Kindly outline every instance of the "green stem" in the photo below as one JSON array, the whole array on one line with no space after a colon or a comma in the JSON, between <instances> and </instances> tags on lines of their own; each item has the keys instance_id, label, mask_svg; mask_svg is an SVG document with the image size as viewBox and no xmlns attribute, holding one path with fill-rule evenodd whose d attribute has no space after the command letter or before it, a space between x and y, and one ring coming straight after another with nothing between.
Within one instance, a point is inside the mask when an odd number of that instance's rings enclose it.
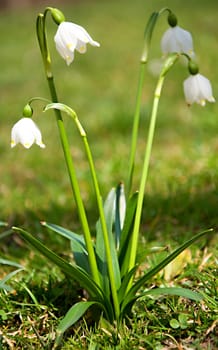
<instances>
[{"instance_id":1,"label":"green stem","mask_svg":"<svg viewBox=\"0 0 218 350\"><path fill-rule=\"evenodd\" d=\"M135 266L136 254L137 252L138 238L142 211L144 195L148 172L152 146L153 142L157 114L161 91L165 76L160 76L156 87L154 97L152 111L148 133L147 146L145 154L142 173L140 185L139 190L138 203L137 201L136 213L133 230L132 240L129 265L129 271Z\"/></svg>"},{"instance_id":2,"label":"green stem","mask_svg":"<svg viewBox=\"0 0 218 350\"><path fill-rule=\"evenodd\" d=\"M112 295L114 306L116 320L119 320L120 310L117 292L116 285L115 276L113 267L111 251L110 244L108 236L108 231L104 211L102 197L100 191L99 185L92 155L89 145L86 133L78 118L76 113L69 107L63 104L59 103L53 103L46 106L45 110L52 108L56 110L65 112L73 119L76 125L80 135L82 138L89 165L93 182L99 213L102 229L104 241L107 260L107 264Z\"/></svg>"},{"instance_id":3,"label":"green stem","mask_svg":"<svg viewBox=\"0 0 218 350\"><path fill-rule=\"evenodd\" d=\"M94 186L95 190L98 207L100 217L104 239L107 262L109 276L110 282L111 291L113 300L116 319L117 320L119 319L120 311L119 303L118 298L116 287L114 272L111 253L110 245L108 235L106 222L104 212L102 198L99 187L95 169L93 159L87 138L84 134L83 139L83 140L88 160L92 176Z\"/></svg>"},{"instance_id":4,"label":"green stem","mask_svg":"<svg viewBox=\"0 0 218 350\"><path fill-rule=\"evenodd\" d=\"M88 253L88 257L93 279L100 286L100 279L98 271L97 263L92 241L91 235L85 210L82 199L79 187L73 162L70 151L70 148L66 132L60 110L55 110L56 119L60 137L63 150L67 167L71 185L76 203L80 219L84 234L84 236ZM40 15L37 19L37 35L43 60L46 76L50 92L51 98L54 103L58 103L58 99L53 76L51 68L51 62L50 55L47 44L45 26L45 16Z\"/></svg>"},{"instance_id":5,"label":"green stem","mask_svg":"<svg viewBox=\"0 0 218 350\"><path fill-rule=\"evenodd\" d=\"M136 213L133 228L130 257L129 264L129 270L131 270L135 265L137 249L140 224L143 204L143 202L148 173L152 147L154 136L158 107L159 103L162 89L165 77L168 72L172 67L178 59L178 54L172 52L167 58L164 63L155 89L153 103L148 134L147 143L144 158L142 173L137 204L136 209ZM132 279L129 284L129 287L131 287Z\"/></svg>"},{"instance_id":6,"label":"green stem","mask_svg":"<svg viewBox=\"0 0 218 350\"><path fill-rule=\"evenodd\" d=\"M166 11L171 12L170 8L163 8L158 12L153 12L150 17L146 25L144 35L144 45L140 62L141 64L139 76L138 86L137 90L136 103L134 118L133 122L132 137L130 155L129 168L127 185L127 189L129 196L131 191L132 185L132 181L134 169L135 162L136 146L137 142L139 125L140 115L140 109L142 92L144 77L145 66L148 60L148 56L152 37L155 26L158 19L160 15Z\"/></svg>"},{"instance_id":7,"label":"green stem","mask_svg":"<svg viewBox=\"0 0 218 350\"><path fill-rule=\"evenodd\" d=\"M144 80L145 64L147 62L141 62L140 67L139 79L138 84L136 100L136 104L133 122L132 136L131 143L130 159L129 164L129 169L127 185L127 193L130 194L132 185L132 181L135 163L135 159L136 149L138 134L140 115L141 100L143 85Z\"/></svg>"},{"instance_id":8,"label":"green stem","mask_svg":"<svg viewBox=\"0 0 218 350\"><path fill-rule=\"evenodd\" d=\"M55 110L56 118L63 150L72 188L74 196L77 206L80 219L83 229L86 244L88 253L88 256L93 278L97 284L100 284L100 280L97 265L96 259L93 246L92 241L91 235L84 207L80 192L75 170L70 151L69 143L61 114L59 110ZM53 77L49 77L47 78L52 100L54 102L58 102L57 96L54 83Z\"/></svg>"}]
</instances>

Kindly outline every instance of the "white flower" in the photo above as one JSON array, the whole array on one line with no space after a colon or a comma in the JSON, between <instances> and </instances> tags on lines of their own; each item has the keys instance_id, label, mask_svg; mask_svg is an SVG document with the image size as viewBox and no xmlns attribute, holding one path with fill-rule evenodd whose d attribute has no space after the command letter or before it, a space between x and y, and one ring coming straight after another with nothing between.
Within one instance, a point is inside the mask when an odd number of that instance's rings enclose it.
<instances>
[{"instance_id":1,"label":"white flower","mask_svg":"<svg viewBox=\"0 0 218 350\"><path fill-rule=\"evenodd\" d=\"M191 34L187 31L176 25L177 26L171 27L164 33L162 38L161 41L161 47L162 51L164 54L175 53L185 53L191 56L193 56L194 51L193 50L193 42Z\"/></svg>"},{"instance_id":2,"label":"white flower","mask_svg":"<svg viewBox=\"0 0 218 350\"><path fill-rule=\"evenodd\" d=\"M63 21L58 27L58 29L54 38L57 50L59 53L65 60L68 66L74 59L74 51L76 50L81 53L86 53L86 44L88 43L99 48L100 44L93 40L86 30L82 27L76 24L69 22Z\"/></svg>"},{"instance_id":3,"label":"white flower","mask_svg":"<svg viewBox=\"0 0 218 350\"><path fill-rule=\"evenodd\" d=\"M20 143L26 148L30 148L33 144L34 142L39 146L42 148L45 148L45 146L42 142L41 132L37 126L31 118L23 117L25 118L20 119L13 127L11 133L11 147L13 147Z\"/></svg>"},{"instance_id":4,"label":"white flower","mask_svg":"<svg viewBox=\"0 0 218 350\"><path fill-rule=\"evenodd\" d=\"M195 102L203 106L206 104L206 100L210 102L215 102L215 100L213 96L211 84L209 80L205 77L202 75L198 73L199 74L192 75L185 80L183 84L185 97L187 104L190 105Z\"/></svg>"}]
</instances>

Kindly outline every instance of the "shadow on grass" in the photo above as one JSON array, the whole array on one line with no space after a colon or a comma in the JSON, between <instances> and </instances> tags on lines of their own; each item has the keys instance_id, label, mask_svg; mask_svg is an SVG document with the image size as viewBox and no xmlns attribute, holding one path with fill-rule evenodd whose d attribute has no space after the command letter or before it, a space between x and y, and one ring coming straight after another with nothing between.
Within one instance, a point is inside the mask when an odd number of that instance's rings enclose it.
<instances>
[{"instance_id":1,"label":"shadow on grass","mask_svg":"<svg viewBox=\"0 0 218 350\"><path fill-rule=\"evenodd\" d=\"M142 231L149 240L155 238L153 237L171 240L176 240L181 243L184 239L188 239L193 234L200 230L211 228L215 230L218 228L217 218L218 212L218 189L201 189L196 193L192 193L188 190L184 190L180 188L175 193L165 197L158 195L146 196L144 205ZM146 233L146 232L148 232L148 237Z\"/></svg>"}]
</instances>

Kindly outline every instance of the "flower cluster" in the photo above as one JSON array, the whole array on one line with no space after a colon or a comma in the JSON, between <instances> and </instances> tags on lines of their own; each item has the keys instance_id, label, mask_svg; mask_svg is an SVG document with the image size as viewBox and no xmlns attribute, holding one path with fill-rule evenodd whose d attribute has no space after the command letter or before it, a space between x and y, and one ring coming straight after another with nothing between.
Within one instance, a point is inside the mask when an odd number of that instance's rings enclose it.
<instances>
[{"instance_id":1,"label":"flower cluster","mask_svg":"<svg viewBox=\"0 0 218 350\"><path fill-rule=\"evenodd\" d=\"M85 45L89 44L98 48L101 45L96 41L94 41L88 33L83 27L73 23L62 20L58 27L57 31L54 37L56 48L62 58L66 61L67 65L70 65L74 59L74 51L76 50L80 53L85 53L87 49ZM11 133L11 147L13 147L20 143L27 149L31 147L35 143L42 148L45 148L45 146L42 142L42 138L41 133L38 127L31 118L31 111L29 116L19 120L13 127ZM56 10L53 14L57 14Z\"/></svg>"},{"instance_id":2,"label":"flower cluster","mask_svg":"<svg viewBox=\"0 0 218 350\"><path fill-rule=\"evenodd\" d=\"M177 25L177 20L174 14L173 15L171 11L168 17L168 22L170 26L163 35L161 41L161 47L163 54L167 54L177 52L177 53L186 55L190 61L191 61L194 56L193 40L191 34ZM215 102L215 98L213 97L212 88L210 82L207 78L202 75L198 73L198 67L196 70L196 63L194 71L192 68L192 61L189 65L189 71L191 76L184 81L184 93L187 104L190 105L194 103L198 103L202 106L206 105L206 101Z\"/></svg>"},{"instance_id":3,"label":"flower cluster","mask_svg":"<svg viewBox=\"0 0 218 350\"><path fill-rule=\"evenodd\" d=\"M81 26L77 24L65 21L65 20L61 12L54 9L52 13L54 21L58 24L58 28L54 38L56 48L62 58L66 61L67 65L70 65L74 59L74 54L75 50L81 53L85 53L87 49L86 45L89 44L96 47L101 46L98 42L93 40L87 31ZM194 56L193 41L190 33L177 25L177 20L174 14L171 11L168 16L168 21L170 28L166 30L161 39L161 48L164 55L175 53L184 54L191 61ZM198 73L198 69L192 70L189 64L189 71L191 76L186 79L183 84L185 97L187 104L190 105L194 103L197 103L204 107L206 101L215 102L210 81L202 75ZM34 122L29 118L23 118L14 125L11 134L11 146L14 147L17 143L21 143L26 148L30 148L34 142L42 148L46 146L42 143L40 131Z\"/></svg>"}]
</instances>

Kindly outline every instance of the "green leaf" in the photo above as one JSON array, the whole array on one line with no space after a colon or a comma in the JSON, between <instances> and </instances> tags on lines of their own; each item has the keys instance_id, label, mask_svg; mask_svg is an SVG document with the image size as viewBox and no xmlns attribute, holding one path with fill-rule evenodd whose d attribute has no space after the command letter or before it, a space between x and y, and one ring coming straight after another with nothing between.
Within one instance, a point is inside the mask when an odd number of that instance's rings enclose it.
<instances>
[{"instance_id":1,"label":"green leaf","mask_svg":"<svg viewBox=\"0 0 218 350\"><path fill-rule=\"evenodd\" d=\"M117 254L115 246L115 242L112 230L113 230L114 219L115 211L116 192L114 188L112 188L107 197L104 204L104 210L107 228L111 254L112 258L114 272L114 276L117 290L119 289L121 282L120 275L120 271L119 267ZM108 281L109 281L108 275L107 262L104 240L100 220L97 221L96 227L97 231L96 238L96 253L98 260L99 272L100 270L103 285L103 289L108 296L110 295L110 290Z\"/></svg>"},{"instance_id":2,"label":"green leaf","mask_svg":"<svg viewBox=\"0 0 218 350\"><path fill-rule=\"evenodd\" d=\"M103 305L98 302L92 301L83 301L77 303L70 308L64 317L59 324L57 330L57 336L55 342L55 346L57 346L60 344L61 338L66 330L78 321L85 313L88 309L89 308L94 305L97 305L104 309Z\"/></svg>"},{"instance_id":3,"label":"green leaf","mask_svg":"<svg viewBox=\"0 0 218 350\"><path fill-rule=\"evenodd\" d=\"M117 187L116 190L115 209L115 245L117 250L118 250L120 245L121 233L123 226L124 221L126 214L126 202L124 190L124 186L121 182Z\"/></svg>"},{"instance_id":4,"label":"green leaf","mask_svg":"<svg viewBox=\"0 0 218 350\"><path fill-rule=\"evenodd\" d=\"M87 273L83 269L78 266L74 266L70 264L65 260L53 252L44 245L37 239L25 230L13 226L13 230L17 232L30 244L44 256L54 263L67 275L73 280L78 282L92 297L98 298L99 301L104 301L104 296L102 291L100 288Z\"/></svg>"},{"instance_id":5,"label":"green leaf","mask_svg":"<svg viewBox=\"0 0 218 350\"><path fill-rule=\"evenodd\" d=\"M128 200L124 225L121 235L120 247L119 252L119 261L121 273L121 276L123 276L127 273L129 265L129 259L131 248L131 241L132 231L136 208L138 196L138 192L135 192L129 200Z\"/></svg>"},{"instance_id":6,"label":"green leaf","mask_svg":"<svg viewBox=\"0 0 218 350\"><path fill-rule=\"evenodd\" d=\"M0 289L3 289L8 291L12 291L13 289L13 288L6 284L5 283L15 275L19 272L23 270L25 268L20 268L16 270L11 272L7 275L1 280L0 281Z\"/></svg>"},{"instance_id":7,"label":"green leaf","mask_svg":"<svg viewBox=\"0 0 218 350\"><path fill-rule=\"evenodd\" d=\"M202 300L203 298L203 296L201 294L186 288L174 287L165 287L161 288L154 288L146 291L137 296L137 299L140 299L148 295L158 296L163 295L174 295L189 299L198 302Z\"/></svg>"},{"instance_id":8,"label":"green leaf","mask_svg":"<svg viewBox=\"0 0 218 350\"><path fill-rule=\"evenodd\" d=\"M43 221L41 223L43 226L48 228L57 233L70 240L76 240L81 246L85 252L87 252L84 239L83 236L80 235L73 232L58 225L49 223Z\"/></svg>"},{"instance_id":9,"label":"green leaf","mask_svg":"<svg viewBox=\"0 0 218 350\"><path fill-rule=\"evenodd\" d=\"M90 270L88 258L88 254L83 236L77 234L69 230L57 225L45 222L40 223L47 228L70 240L72 250L76 264L82 268L88 273L90 274Z\"/></svg>"},{"instance_id":10,"label":"green leaf","mask_svg":"<svg viewBox=\"0 0 218 350\"><path fill-rule=\"evenodd\" d=\"M0 226L4 226L4 227L8 225L6 222L0 221Z\"/></svg>"},{"instance_id":11,"label":"green leaf","mask_svg":"<svg viewBox=\"0 0 218 350\"><path fill-rule=\"evenodd\" d=\"M134 268L127 273L126 274L123 279L121 283L121 286L119 290L118 291L118 296L120 304L121 304L121 303L125 296L129 282L135 273L138 268L138 266L137 264Z\"/></svg>"},{"instance_id":12,"label":"green leaf","mask_svg":"<svg viewBox=\"0 0 218 350\"><path fill-rule=\"evenodd\" d=\"M145 261L146 257L152 254L157 253L159 253L170 250L168 246L153 246L155 247L150 247L143 249L143 252L137 253L137 255L136 260L138 265L139 265Z\"/></svg>"},{"instance_id":13,"label":"green leaf","mask_svg":"<svg viewBox=\"0 0 218 350\"><path fill-rule=\"evenodd\" d=\"M4 264L5 265L17 267L21 269L23 269L25 268L21 265L15 262L8 260L0 258L0 264Z\"/></svg>"},{"instance_id":14,"label":"green leaf","mask_svg":"<svg viewBox=\"0 0 218 350\"><path fill-rule=\"evenodd\" d=\"M209 229L199 233L183 244L153 268L150 270L133 285L126 296L125 299L122 304L122 312L125 313L125 308L129 309L129 308L128 304L132 305L137 298L136 299L136 294L138 291L143 285L146 282L159 272L161 270L173 260L184 250L189 247L189 246L200 238L209 233L213 231L213 229Z\"/></svg>"},{"instance_id":15,"label":"green leaf","mask_svg":"<svg viewBox=\"0 0 218 350\"><path fill-rule=\"evenodd\" d=\"M71 240L70 243L71 249L73 253L74 259L77 265L84 269L90 276L91 274L91 272L88 257L88 252L87 252L82 249L81 250L81 245L79 244L77 240Z\"/></svg>"},{"instance_id":16,"label":"green leaf","mask_svg":"<svg viewBox=\"0 0 218 350\"><path fill-rule=\"evenodd\" d=\"M178 320L180 323L180 328L182 329L186 329L188 326L188 316L185 314L179 314L178 319Z\"/></svg>"},{"instance_id":17,"label":"green leaf","mask_svg":"<svg viewBox=\"0 0 218 350\"><path fill-rule=\"evenodd\" d=\"M170 323L170 326L174 329L178 329L180 326L180 322L179 324L178 320L173 318L174 319L171 319L169 323Z\"/></svg>"},{"instance_id":18,"label":"green leaf","mask_svg":"<svg viewBox=\"0 0 218 350\"><path fill-rule=\"evenodd\" d=\"M106 294L109 296L110 294L109 282L107 264L106 253L101 223L99 218L96 224L96 252L98 268L101 275L102 287ZM113 225L114 217L114 208L115 194L115 190L116 189L112 188L107 197L104 203L104 211L105 215L106 223L108 230L111 230Z\"/></svg>"},{"instance_id":19,"label":"green leaf","mask_svg":"<svg viewBox=\"0 0 218 350\"><path fill-rule=\"evenodd\" d=\"M143 53L141 58L141 62L142 62L146 63L148 59L148 54L150 46L150 44L154 28L159 15L159 13L157 12L153 12L150 17L145 29L144 36L144 44Z\"/></svg>"}]
</instances>

